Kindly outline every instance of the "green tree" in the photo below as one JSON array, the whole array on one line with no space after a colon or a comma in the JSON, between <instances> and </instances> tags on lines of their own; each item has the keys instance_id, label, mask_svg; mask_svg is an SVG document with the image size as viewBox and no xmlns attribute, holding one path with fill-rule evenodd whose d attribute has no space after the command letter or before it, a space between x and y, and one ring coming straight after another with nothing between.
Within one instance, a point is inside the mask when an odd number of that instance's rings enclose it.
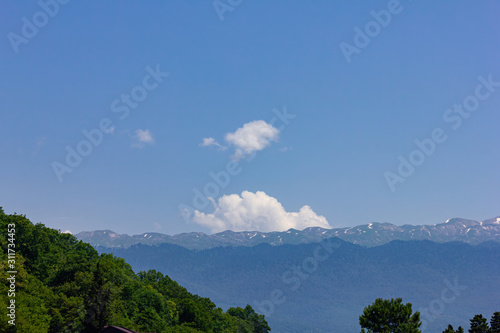
<instances>
[{"instance_id":1,"label":"green tree","mask_svg":"<svg viewBox=\"0 0 500 333\"><path fill-rule=\"evenodd\" d=\"M443 333L455 333L455 331L452 325L450 323L447 328L447 329L444 330Z\"/></svg>"},{"instance_id":2,"label":"green tree","mask_svg":"<svg viewBox=\"0 0 500 333\"><path fill-rule=\"evenodd\" d=\"M489 327L486 318L483 317L482 314L478 314L480 315L475 315L473 319L470 319L470 326L469 333L488 333L489 329Z\"/></svg>"},{"instance_id":3,"label":"green tree","mask_svg":"<svg viewBox=\"0 0 500 333\"><path fill-rule=\"evenodd\" d=\"M500 312L494 312L492 316L490 322L490 333L500 333Z\"/></svg>"},{"instance_id":4,"label":"green tree","mask_svg":"<svg viewBox=\"0 0 500 333\"><path fill-rule=\"evenodd\" d=\"M111 298L111 284L106 280L104 271L107 269L99 261L94 272L93 282L87 296L86 305L86 321L85 319L86 326L83 332L87 333L98 332L108 323L108 319L110 315L109 306Z\"/></svg>"},{"instance_id":5,"label":"green tree","mask_svg":"<svg viewBox=\"0 0 500 333\"><path fill-rule=\"evenodd\" d=\"M442 333L464 333L464 331L462 327L460 325L456 331L454 330L452 325L450 324L449 324L447 329Z\"/></svg>"},{"instance_id":6,"label":"green tree","mask_svg":"<svg viewBox=\"0 0 500 333\"><path fill-rule=\"evenodd\" d=\"M412 314L412 307L411 303L403 304L401 298L386 300L379 298L377 298L374 303L364 308L363 314L359 318L359 323L362 328L361 333L420 333L419 327L421 326L420 315L419 311Z\"/></svg>"},{"instance_id":7,"label":"green tree","mask_svg":"<svg viewBox=\"0 0 500 333\"><path fill-rule=\"evenodd\" d=\"M249 323L253 328L252 332L259 333L266 333L271 330L267 322L264 318L264 315L260 315L255 312L253 308L249 304L243 309L240 307L232 308L228 309L227 313L232 316L243 320Z\"/></svg>"}]
</instances>

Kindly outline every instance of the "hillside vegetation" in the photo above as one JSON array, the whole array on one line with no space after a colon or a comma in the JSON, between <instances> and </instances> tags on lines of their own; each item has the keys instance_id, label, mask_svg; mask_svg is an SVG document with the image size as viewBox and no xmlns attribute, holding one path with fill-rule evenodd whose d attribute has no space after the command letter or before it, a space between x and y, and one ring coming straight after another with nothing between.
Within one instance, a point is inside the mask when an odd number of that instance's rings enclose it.
<instances>
[{"instance_id":1,"label":"hillside vegetation","mask_svg":"<svg viewBox=\"0 0 500 333\"><path fill-rule=\"evenodd\" d=\"M262 315L257 314L250 306L231 308L226 312L216 306L210 299L191 294L167 276L153 270L135 273L126 261L109 254L99 254L93 247L69 234L62 234L39 223L34 225L23 215L6 215L0 206L1 281L0 288L1 304L14 304L14 316L0 321L0 332L52 332L98 332L106 325L116 325L142 332L249 332L269 332L270 328ZM11 291L11 283L15 280L15 290ZM15 264L10 261L15 250Z\"/></svg>"}]
</instances>

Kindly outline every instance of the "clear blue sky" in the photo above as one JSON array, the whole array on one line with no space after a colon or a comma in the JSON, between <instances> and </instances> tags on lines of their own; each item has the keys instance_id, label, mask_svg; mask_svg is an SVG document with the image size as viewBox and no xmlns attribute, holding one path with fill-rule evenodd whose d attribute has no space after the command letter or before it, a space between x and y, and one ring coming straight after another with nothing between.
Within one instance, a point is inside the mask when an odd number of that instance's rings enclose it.
<instances>
[{"instance_id":1,"label":"clear blue sky","mask_svg":"<svg viewBox=\"0 0 500 333\"><path fill-rule=\"evenodd\" d=\"M214 231L207 224L217 220L212 206L199 210L203 224L181 216L179 204L193 207L193 187L202 190L212 180L207 173L223 171L241 146L224 137L259 119L279 129L281 122L271 123L276 109L296 116L256 150L254 160L238 159L241 171L213 198L221 219L233 209L247 209L238 218L270 218L281 203L285 212L275 215L289 222L306 214L289 214L308 204L315 220L323 216L331 227L352 226L376 221L398 224L435 224L454 216L483 220L500 214L500 149L500 87L482 85L478 77L500 82L500 26L498 22L500 3L493 1L401 1L399 5L386 1L357 2L351 1L244 1L219 16L211 1L100 1L86 2L74 1L46 8L54 17L44 14L38 2L5 0L0 4L2 41L0 45L0 205L9 213L18 212L54 228L74 231L108 229L129 234L155 231L171 234L192 231ZM54 161L65 166L66 147L73 149L86 138L81 131L97 128L106 117L111 122L100 143L69 173L63 172L61 182L54 170ZM404 181L393 183L393 191L386 180L387 171L398 176L399 156L408 159L417 148L415 140L429 139L438 127L446 137ZM358 36L358 51L346 57L340 45L355 47L356 27L372 29L369 43ZM389 23L375 24L371 11L389 10L393 10ZM449 108L466 101L474 111L462 116ZM119 99L133 91L140 100L132 109ZM246 190L252 195L242 206L232 206ZM203 138L212 138L225 148L201 145ZM169 74L155 80L149 73L158 69ZM37 33L29 29L34 20L39 25ZM414 161L424 156L414 152Z\"/></svg>"}]
</instances>

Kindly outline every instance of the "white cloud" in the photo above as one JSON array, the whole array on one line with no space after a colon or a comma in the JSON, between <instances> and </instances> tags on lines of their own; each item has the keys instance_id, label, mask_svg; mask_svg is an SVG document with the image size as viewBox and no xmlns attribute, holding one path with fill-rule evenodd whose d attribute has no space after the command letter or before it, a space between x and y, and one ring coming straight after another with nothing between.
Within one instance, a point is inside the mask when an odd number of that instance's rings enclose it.
<instances>
[{"instance_id":1,"label":"white cloud","mask_svg":"<svg viewBox=\"0 0 500 333\"><path fill-rule=\"evenodd\" d=\"M214 146L215 146L219 149L217 150L225 150L228 148L222 145L213 138L211 137L206 137L208 138L203 138L202 141L199 145L203 147Z\"/></svg>"},{"instance_id":2,"label":"white cloud","mask_svg":"<svg viewBox=\"0 0 500 333\"><path fill-rule=\"evenodd\" d=\"M238 160L252 154L253 152L262 150L271 144L271 141L277 141L279 136L279 130L261 119L244 124L243 127L239 128L233 133L227 133L224 138L227 142L235 147L235 152L232 159Z\"/></svg>"},{"instance_id":3,"label":"white cloud","mask_svg":"<svg viewBox=\"0 0 500 333\"><path fill-rule=\"evenodd\" d=\"M279 136L280 131L263 120L257 120L245 124L234 132L226 133L224 139L230 145L234 147L235 151L232 157L235 160L239 160L248 156L257 151L262 150L270 145L272 141L277 141ZM202 138L202 142L199 145L203 147L216 146L220 150L224 151L228 148L221 144L211 137Z\"/></svg>"},{"instance_id":4,"label":"white cloud","mask_svg":"<svg viewBox=\"0 0 500 333\"><path fill-rule=\"evenodd\" d=\"M213 201L215 211L211 214L206 214L196 210L193 217L193 221L198 224L207 227L213 232L218 232L226 230L239 231L261 231L265 232L274 231L283 231L292 228L301 230L308 227L317 226L327 228L332 228L324 216L318 215L307 205L303 206L298 212L287 212L278 200L261 191L255 193L247 191L243 191L241 196L237 194L225 195L219 198L218 202Z\"/></svg>"},{"instance_id":5,"label":"white cloud","mask_svg":"<svg viewBox=\"0 0 500 333\"><path fill-rule=\"evenodd\" d=\"M147 129L145 130L139 129L135 131L135 136L134 134L133 138L136 142L132 143L131 147L139 148L143 148L145 144L149 144L151 145L155 143L155 141L151 132Z\"/></svg>"},{"instance_id":6,"label":"white cloud","mask_svg":"<svg viewBox=\"0 0 500 333\"><path fill-rule=\"evenodd\" d=\"M135 131L136 135L135 136L140 142L149 143L154 143L154 139L150 131L149 130L145 130L139 129Z\"/></svg>"}]
</instances>

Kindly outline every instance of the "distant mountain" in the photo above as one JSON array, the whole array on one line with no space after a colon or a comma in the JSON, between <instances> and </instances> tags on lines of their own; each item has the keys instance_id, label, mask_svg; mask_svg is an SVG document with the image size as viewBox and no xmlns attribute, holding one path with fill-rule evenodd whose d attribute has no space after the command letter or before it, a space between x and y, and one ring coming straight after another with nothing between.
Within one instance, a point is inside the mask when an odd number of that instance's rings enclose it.
<instances>
[{"instance_id":1,"label":"distant mountain","mask_svg":"<svg viewBox=\"0 0 500 333\"><path fill-rule=\"evenodd\" d=\"M367 248L334 238L317 243L276 246L262 244L251 247L221 247L202 250L190 250L173 244L162 244L157 246L135 245L128 248L97 248L101 252L107 252L123 258L136 270L156 269L178 281L192 292L204 297L209 297L224 308L251 304L258 312L263 313L275 333L330 333L335 332L352 333L360 331L358 319L364 308L378 298L391 298L402 297L404 302L412 302L414 311L420 311L424 323L423 332L442 332L448 325L469 327L468 319L481 312L489 319L494 311L500 311L500 243L491 241L472 246L461 242L436 243L429 241L393 241L385 245ZM444 228L449 235L459 235L470 238L478 230L476 221L452 220L446 224L435 228L424 227L416 228L413 235L417 236L429 229L431 235ZM373 224L361 231L388 230L394 226ZM396 227L394 233L402 229L409 233L410 227ZM387 238L371 237L377 241L386 241ZM323 233L318 229L311 229L316 232ZM489 225L483 221L483 227Z\"/></svg>"},{"instance_id":2,"label":"distant mountain","mask_svg":"<svg viewBox=\"0 0 500 333\"><path fill-rule=\"evenodd\" d=\"M205 249L228 246L254 246L260 244L276 245L314 243L332 237L337 237L348 242L368 247L379 246L395 240L429 240L437 242L459 241L474 245L491 240L500 240L500 216L483 221L470 220L459 218L450 219L444 223L433 225L408 225L398 226L388 223L371 223L354 227L328 229L313 227L302 230L291 229L283 232L265 232L250 231L240 232L226 231L210 235L198 232L180 234L172 236L159 233L147 233L131 236L124 234L118 234L109 230L103 230L77 233L76 237L95 246L126 248L135 244L157 245L165 243L178 245L190 249Z\"/></svg>"}]
</instances>

